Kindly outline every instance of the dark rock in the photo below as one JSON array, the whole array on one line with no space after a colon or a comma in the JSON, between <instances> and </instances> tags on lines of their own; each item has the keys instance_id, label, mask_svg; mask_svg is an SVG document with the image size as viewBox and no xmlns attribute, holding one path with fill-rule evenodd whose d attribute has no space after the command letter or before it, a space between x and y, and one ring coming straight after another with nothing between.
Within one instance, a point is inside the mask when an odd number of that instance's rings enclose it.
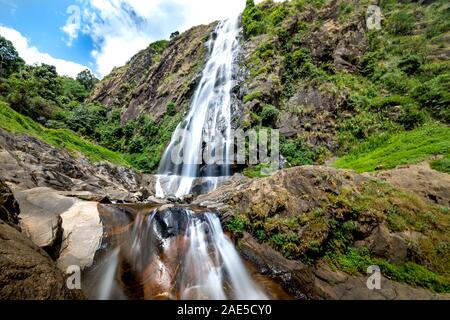
<instances>
[{"instance_id":1,"label":"dark rock","mask_svg":"<svg viewBox=\"0 0 450 320\"><path fill-rule=\"evenodd\" d=\"M35 245L26 237L18 231L10 226L0 221L0 295L0 299L17 300L52 300L83 299L82 292L69 290L66 286L66 280L64 275L46 253Z\"/></svg>"},{"instance_id":2,"label":"dark rock","mask_svg":"<svg viewBox=\"0 0 450 320\"><path fill-rule=\"evenodd\" d=\"M0 179L0 219L20 231L19 225L18 227L20 210L19 205L15 199L13 194L10 188Z\"/></svg>"},{"instance_id":3,"label":"dark rock","mask_svg":"<svg viewBox=\"0 0 450 320\"><path fill-rule=\"evenodd\" d=\"M0 175L5 181L9 182L19 189L32 189L38 187L48 187L58 191L73 192L76 197L77 193L82 197L96 197L95 201L100 201L107 196L111 200L120 200L130 202L142 201L143 199L155 194L155 180L153 176L138 173L128 168L124 168L105 162L94 165L87 159L83 157L75 157L63 150L59 150L33 137L12 134L0 129L0 161L2 165L0 169Z\"/></svg>"},{"instance_id":4,"label":"dark rock","mask_svg":"<svg viewBox=\"0 0 450 320\"><path fill-rule=\"evenodd\" d=\"M298 299L304 299L311 296L314 284L314 277L312 269L297 261L288 260L280 254L267 245L258 243L256 240L247 233L244 233L244 237L239 242L242 256L251 262L262 274L271 276L279 281L285 290L293 295Z\"/></svg>"}]
</instances>

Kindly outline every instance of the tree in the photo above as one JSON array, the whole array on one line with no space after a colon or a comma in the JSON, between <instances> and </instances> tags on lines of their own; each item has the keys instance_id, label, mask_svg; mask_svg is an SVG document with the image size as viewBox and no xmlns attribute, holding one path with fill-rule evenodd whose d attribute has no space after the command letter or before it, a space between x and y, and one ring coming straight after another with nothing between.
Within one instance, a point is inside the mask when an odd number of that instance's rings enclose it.
<instances>
[{"instance_id":1,"label":"tree","mask_svg":"<svg viewBox=\"0 0 450 320\"><path fill-rule=\"evenodd\" d=\"M62 82L56 70L55 66L44 64L39 65L41 66L36 66L32 67L33 76L37 78L40 84L40 90L39 95L45 99L56 101L57 97L61 95L63 92Z\"/></svg>"},{"instance_id":2,"label":"tree","mask_svg":"<svg viewBox=\"0 0 450 320\"><path fill-rule=\"evenodd\" d=\"M78 74L76 78L77 81L84 86L86 90L91 91L99 81L92 73L89 69L86 69Z\"/></svg>"},{"instance_id":3,"label":"tree","mask_svg":"<svg viewBox=\"0 0 450 320\"><path fill-rule=\"evenodd\" d=\"M18 53L12 43L12 42L0 36L0 77L9 77L13 73L18 72L23 65L24 65L24 61L20 57Z\"/></svg>"},{"instance_id":4,"label":"tree","mask_svg":"<svg viewBox=\"0 0 450 320\"><path fill-rule=\"evenodd\" d=\"M170 36L170 40L171 40L179 36L180 34L180 32L178 31L173 32Z\"/></svg>"}]
</instances>

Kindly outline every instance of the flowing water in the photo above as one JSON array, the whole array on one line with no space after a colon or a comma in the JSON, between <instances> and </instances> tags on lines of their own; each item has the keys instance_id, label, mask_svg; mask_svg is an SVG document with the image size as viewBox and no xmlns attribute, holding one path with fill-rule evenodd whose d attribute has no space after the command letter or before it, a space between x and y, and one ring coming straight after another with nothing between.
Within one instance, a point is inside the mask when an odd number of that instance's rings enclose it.
<instances>
[{"instance_id":1,"label":"flowing water","mask_svg":"<svg viewBox=\"0 0 450 320\"><path fill-rule=\"evenodd\" d=\"M184 207L155 208L147 205L102 205L100 209L105 227L104 250L99 252L95 266L88 273L88 296L93 299L153 299L212 300L235 299L256 300L289 298L277 284L267 278L255 279L235 249L230 239L224 234L218 217L211 213Z\"/></svg>"},{"instance_id":2,"label":"flowing water","mask_svg":"<svg viewBox=\"0 0 450 320\"><path fill-rule=\"evenodd\" d=\"M252 276L236 250L233 243L223 232L219 218L212 213L205 211L198 212L188 207L168 207L156 208L143 205L141 209L131 206L116 206L103 207L102 219L105 230L103 249L98 252L95 265L88 273L88 295L94 299L266 299L289 298L282 289L271 280ZM233 84L233 65L239 50L239 17L219 22L208 44L210 55L203 72L203 76L195 93L189 113L178 127L161 161L156 189L159 197L173 196L178 197L189 194L193 188L194 181L201 183L203 193L215 189L220 181L228 178L231 173L229 160L231 121L231 92ZM223 163L210 163L198 158L206 150L212 155L222 157ZM179 154L182 161L178 164L173 161L174 154Z\"/></svg>"},{"instance_id":3,"label":"flowing water","mask_svg":"<svg viewBox=\"0 0 450 320\"><path fill-rule=\"evenodd\" d=\"M158 197L174 196L179 197L190 193L195 182L202 184L202 191L209 192L216 188L219 182L229 177L231 173L229 156L231 144L231 92L233 84L233 64L238 54L240 48L239 43L240 25L238 16L219 22L207 45L210 52L209 58L203 71L202 78L194 95L188 115L178 126L162 159L159 170L159 176L156 188ZM211 161L205 161L203 154L211 155Z\"/></svg>"}]
</instances>

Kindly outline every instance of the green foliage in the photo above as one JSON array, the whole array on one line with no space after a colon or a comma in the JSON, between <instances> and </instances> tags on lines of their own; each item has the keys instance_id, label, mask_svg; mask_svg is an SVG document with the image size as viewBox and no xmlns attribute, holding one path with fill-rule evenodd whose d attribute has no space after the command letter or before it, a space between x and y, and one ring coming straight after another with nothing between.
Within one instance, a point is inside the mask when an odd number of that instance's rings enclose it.
<instances>
[{"instance_id":1,"label":"green foliage","mask_svg":"<svg viewBox=\"0 0 450 320\"><path fill-rule=\"evenodd\" d=\"M273 125L276 121L278 117L280 112L277 108L272 105L266 104L268 105L264 105L260 114L261 119L263 127L264 126L269 126Z\"/></svg>"},{"instance_id":2,"label":"green foliage","mask_svg":"<svg viewBox=\"0 0 450 320\"><path fill-rule=\"evenodd\" d=\"M285 157L290 165L293 166L309 165L314 163L315 155L313 151L307 145L302 139L298 138L294 139L281 140L280 149L281 154Z\"/></svg>"},{"instance_id":3,"label":"green foliage","mask_svg":"<svg viewBox=\"0 0 450 320\"><path fill-rule=\"evenodd\" d=\"M412 32L415 20L415 17L411 14L407 12L403 11L397 11L390 16L387 23L388 30L393 34L396 35L408 35Z\"/></svg>"},{"instance_id":4,"label":"green foliage","mask_svg":"<svg viewBox=\"0 0 450 320\"><path fill-rule=\"evenodd\" d=\"M431 162L431 167L435 170L443 172L450 173L450 156L448 155L439 160L435 160Z\"/></svg>"},{"instance_id":5,"label":"green foliage","mask_svg":"<svg viewBox=\"0 0 450 320\"><path fill-rule=\"evenodd\" d=\"M89 92L80 82L69 77L61 77L62 87L62 98L65 99L60 101L64 104L69 104L72 102L82 103L89 95Z\"/></svg>"},{"instance_id":6,"label":"green foliage","mask_svg":"<svg viewBox=\"0 0 450 320\"><path fill-rule=\"evenodd\" d=\"M58 148L64 148L71 152L76 156L78 152L85 155L94 162L103 161L109 161L116 164L128 166L128 163L121 154L110 151L76 135L76 134L69 130L63 129L56 130L52 129L47 129L37 123L30 118L22 115L10 108L7 104L0 102L0 127L11 132L25 134L33 136Z\"/></svg>"},{"instance_id":7,"label":"green foliage","mask_svg":"<svg viewBox=\"0 0 450 320\"><path fill-rule=\"evenodd\" d=\"M25 63L20 57L18 53L13 45L11 41L8 40L1 36L0 37L0 77L9 77L12 73L19 72L21 68Z\"/></svg>"},{"instance_id":8,"label":"green foliage","mask_svg":"<svg viewBox=\"0 0 450 320\"><path fill-rule=\"evenodd\" d=\"M167 47L169 43L169 41L165 40L159 40L161 41L157 41L150 44L149 49L150 47L153 51L154 49L155 54L160 55L162 54ZM178 31L171 34L170 39L173 39L179 36L180 34Z\"/></svg>"},{"instance_id":9,"label":"green foliage","mask_svg":"<svg viewBox=\"0 0 450 320\"><path fill-rule=\"evenodd\" d=\"M423 58L415 54L410 54L401 58L398 64L398 68L404 72L410 75L412 75L416 73L422 65L423 63Z\"/></svg>"},{"instance_id":10,"label":"green foliage","mask_svg":"<svg viewBox=\"0 0 450 320\"><path fill-rule=\"evenodd\" d=\"M86 69L87 70L84 70L77 75L76 79L87 91L91 91L99 81L93 74L90 70Z\"/></svg>"},{"instance_id":11,"label":"green foliage","mask_svg":"<svg viewBox=\"0 0 450 320\"><path fill-rule=\"evenodd\" d=\"M246 0L246 7L243 13L242 18L242 25L244 30L245 36L249 38L264 33L266 29L266 25L264 19L263 12L255 5L254 0Z\"/></svg>"},{"instance_id":12,"label":"green foliage","mask_svg":"<svg viewBox=\"0 0 450 320\"><path fill-rule=\"evenodd\" d=\"M450 153L450 128L444 125L433 123L428 123L425 125L412 131L400 132L392 135L374 136L357 146L345 156L337 160L334 165L339 168L343 168L352 169L361 172L373 171L380 167L388 169L404 164L417 163L433 155L443 155L448 156Z\"/></svg>"},{"instance_id":13,"label":"green foliage","mask_svg":"<svg viewBox=\"0 0 450 320\"><path fill-rule=\"evenodd\" d=\"M243 232L247 229L248 220L245 216L241 215L240 216L236 216L232 218L230 222L229 222L225 225L225 229L230 232L237 236L242 236Z\"/></svg>"},{"instance_id":14,"label":"green foliage","mask_svg":"<svg viewBox=\"0 0 450 320\"><path fill-rule=\"evenodd\" d=\"M67 113L65 119L66 124L70 129L83 135L89 136L93 136L97 138L96 133L96 129L99 125L105 121L107 113L107 109L103 106L98 104L91 104L87 105L80 105L76 107L72 110Z\"/></svg>"},{"instance_id":15,"label":"green foliage","mask_svg":"<svg viewBox=\"0 0 450 320\"><path fill-rule=\"evenodd\" d=\"M167 115L172 116L174 116L176 113L176 107L175 103L171 102L169 102L167 106Z\"/></svg>"},{"instance_id":16,"label":"green foliage","mask_svg":"<svg viewBox=\"0 0 450 320\"><path fill-rule=\"evenodd\" d=\"M258 165L245 168L243 172L244 175L250 178L257 178L266 177L269 175L265 172L267 171L270 171L270 164L258 164Z\"/></svg>"},{"instance_id":17,"label":"green foliage","mask_svg":"<svg viewBox=\"0 0 450 320\"><path fill-rule=\"evenodd\" d=\"M450 292L450 282L448 278L437 274L420 265L410 262L399 265L394 265L383 259L371 257L370 251L367 248L359 249L350 248L345 255L337 254L332 254L329 256L329 260L338 266L344 271L351 274L366 273L368 266L375 265L379 266L383 275L391 280L403 282L413 286L417 286L430 289L436 292L446 293Z\"/></svg>"},{"instance_id":18,"label":"green foliage","mask_svg":"<svg viewBox=\"0 0 450 320\"><path fill-rule=\"evenodd\" d=\"M254 100L261 100L263 96L262 92L260 91L255 91L246 95L243 99L244 103L250 102Z\"/></svg>"},{"instance_id":19,"label":"green foliage","mask_svg":"<svg viewBox=\"0 0 450 320\"><path fill-rule=\"evenodd\" d=\"M425 108L429 110L434 117L443 121L450 124L450 90L449 92L450 84L450 73L446 73L436 77L424 83L420 84L411 91L411 95Z\"/></svg>"},{"instance_id":20,"label":"green foliage","mask_svg":"<svg viewBox=\"0 0 450 320\"><path fill-rule=\"evenodd\" d=\"M180 35L180 32L178 31L174 31L176 32L171 33L170 38L170 40L172 40L176 38Z\"/></svg>"}]
</instances>

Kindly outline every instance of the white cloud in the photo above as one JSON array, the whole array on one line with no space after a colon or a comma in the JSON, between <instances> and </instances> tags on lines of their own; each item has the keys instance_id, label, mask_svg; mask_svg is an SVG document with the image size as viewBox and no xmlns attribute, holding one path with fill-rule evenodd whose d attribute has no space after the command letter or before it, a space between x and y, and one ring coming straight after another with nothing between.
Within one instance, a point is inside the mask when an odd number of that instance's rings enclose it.
<instances>
[{"instance_id":1,"label":"white cloud","mask_svg":"<svg viewBox=\"0 0 450 320\"><path fill-rule=\"evenodd\" d=\"M37 48L30 45L28 39L21 34L21 33L14 29L3 26L0 26L0 35L1 35L12 42L19 54L25 61L28 64L39 64L43 63L55 66L59 74L74 77L83 70L87 69L87 67L77 63L71 61L60 59L55 58L48 54L40 52Z\"/></svg>"},{"instance_id":2,"label":"white cloud","mask_svg":"<svg viewBox=\"0 0 450 320\"><path fill-rule=\"evenodd\" d=\"M92 52L96 67L96 72L102 77L106 75L115 67L123 65L134 55L139 51L147 47L151 42L166 38L174 31L184 31L196 25L206 24L242 13L246 0L129 0L78 0L81 6L81 27L73 24L73 19L69 19L63 29L69 37L69 44L77 38L79 31L89 36L93 41L95 48Z\"/></svg>"},{"instance_id":3,"label":"white cloud","mask_svg":"<svg viewBox=\"0 0 450 320\"><path fill-rule=\"evenodd\" d=\"M193 26L208 23L241 13L245 5L245 0L154 0L80 0L82 7L81 28L76 28L70 19L63 28L69 38L69 43L77 38L79 31L90 36L94 43L95 49L92 53L96 66L96 72L101 76L105 76L115 67L123 65L134 55L139 51L147 47L151 42L165 38L175 31L184 31Z\"/></svg>"}]
</instances>

